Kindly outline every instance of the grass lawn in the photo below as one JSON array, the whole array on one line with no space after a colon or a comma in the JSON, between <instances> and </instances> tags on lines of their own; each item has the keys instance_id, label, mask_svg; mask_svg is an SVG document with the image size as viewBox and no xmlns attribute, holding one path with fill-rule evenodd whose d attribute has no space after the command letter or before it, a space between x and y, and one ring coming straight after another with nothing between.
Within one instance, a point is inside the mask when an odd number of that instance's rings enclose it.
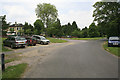
<instances>
[{"instance_id":1,"label":"grass lawn","mask_svg":"<svg viewBox=\"0 0 120 80\"><path fill-rule=\"evenodd\" d=\"M56 43L62 43L67 42L69 41L58 39L52 38L48 38L47 39L51 41L49 42Z\"/></svg>"},{"instance_id":2,"label":"grass lawn","mask_svg":"<svg viewBox=\"0 0 120 80\"><path fill-rule=\"evenodd\" d=\"M3 47L1 49L3 50L0 50L0 52L2 52L13 51L9 49L4 47L3 44L3 40L7 39L6 38L2 38L1 42L0 40L0 44L1 46L0 47Z\"/></svg>"},{"instance_id":3,"label":"grass lawn","mask_svg":"<svg viewBox=\"0 0 120 80\"><path fill-rule=\"evenodd\" d=\"M6 68L5 73L4 71L2 77L3 79L1 80L6 80L6 78L20 78L25 71L26 67L27 69L28 64L24 63L20 64L14 66L10 66Z\"/></svg>"},{"instance_id":4,"label":"grass lawn","mask_svg":"<svg viewBox=\"0 0 120 80\"><path fill-rule=\"evenodd\" d=\"M120 57L120 53L117 51L120 51L120 47L108 47L108 42L106 42L108 41L104 42L103 46L105 50L119 57Z\"/></svg>"},{"instance_id":5,"label":"grass lawn","mask_svg":"<svg viewBox=\"0 0 120 80\"><path fill-rule=\"evenodd\" d=\"M22 57L19 55L23 53L14 53L12 54L6 54L5 57L5 63L8 63L13 61L20 60Z\"/></svg>"},{"instance_id":6,"label":"grass lawn","mask_svg":"<svg viewBox=\"0 0 120 80\"><path fill-rule=\"evenodd\" d=\"M104 39L106 37L96 37L94 38L66 38L66 39L79 40L95 40Z\"/></svg>"}]
</instances>

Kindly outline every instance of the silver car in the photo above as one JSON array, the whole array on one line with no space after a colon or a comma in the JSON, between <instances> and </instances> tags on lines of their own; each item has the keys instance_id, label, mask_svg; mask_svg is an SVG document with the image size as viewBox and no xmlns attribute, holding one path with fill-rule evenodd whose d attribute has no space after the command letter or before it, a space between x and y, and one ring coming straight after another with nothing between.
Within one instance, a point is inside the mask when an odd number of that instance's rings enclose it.
<instances>
[{"instance_id":1,"label":"silver car","mask_svg":"<svg viewBox=\"0 0 120 80\"><path fill-rule=\"evenodd\" d=\"M37 39L37 43L39 43L43 45L44 44L49 44L51 42L49 40L42 36L36 35L31 36Z\"/></svg>"},{"instance_id":2,"label":"silver car","mask_svg":"<svg viewBox=\"0 0 120 80\"><path fill-rule=\"evenodd\" d=\"M7 39L3 41L3 44L6 46L10 46L11 48L20 47L25 47L25 46L27 42L27 41L24 37L16 36L11 36L7 38Z\"/></svg>"}]
</instances>

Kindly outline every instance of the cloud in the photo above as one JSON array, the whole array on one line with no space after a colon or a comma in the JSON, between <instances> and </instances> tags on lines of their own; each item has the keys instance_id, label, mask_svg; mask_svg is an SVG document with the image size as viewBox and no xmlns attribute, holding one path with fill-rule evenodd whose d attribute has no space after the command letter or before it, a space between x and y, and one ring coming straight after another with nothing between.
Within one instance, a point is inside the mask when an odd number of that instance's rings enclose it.
<instances>
[{"instance_id":1,"label":"cloud","mask_svg":"<svg viewBox=\"0 0 120 80\"><path fill-rule=\"evenodd\" d=\"M81 29L85 27L85 26L89 27L87 26L91 24L93 20L92 16L92 12L86 11L70 11L66 14L63 14L59 16L60 19L62 24L67 24L69 21L72 25L73 20L74 22L75 20L79 28L81 28Z\"/></svg>"},{"instance_id":2,"label":"cloud","mask_svg":"<svg viewBox=\"0 0 120 80\"><path fill-rule=\"evenodd\" d=\"M71 22L76 21L79 27L82 28L86 26L90 26L89 25L92 21L93 20L92 15L92 9L93 11L92 5L87 3L88 2L91 2L93 4L97 1L95 0L68 0L70 1L66 0L0 0L0 15L7 15L7 22L12 22L13 24L16 20L19 23L23 23L23 25L25 21L29 22L29 23L33 24L36 19L37 19L35 13L35 9L37 6L37 4L42 3L50 3L54 5L55 5L58 10L59 17L61 21L62 24L67 24L68 22L73 23ZM81 6L82 2L86 2L86 4L89 4L87 5L82 5ZM98 1L100 0L96 0ZM2 7L2 11L1 9Z\"/></svg>"}]
</instances>

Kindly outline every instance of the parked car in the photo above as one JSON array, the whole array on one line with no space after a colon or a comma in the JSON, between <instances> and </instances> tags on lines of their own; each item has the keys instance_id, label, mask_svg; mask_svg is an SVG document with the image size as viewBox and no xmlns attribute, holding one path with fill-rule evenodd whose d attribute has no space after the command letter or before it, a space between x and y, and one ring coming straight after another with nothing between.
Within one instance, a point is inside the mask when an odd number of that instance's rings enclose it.
<instances>
[{"instance_id":1,"label":"parked car","mask_svg":"<svg viewBox=\"0 0 120 80\"><path fill-rule=\"evenodd\" d=\"M36 35L31 36L37 39L37 43L39 43L43 45L44 44L49 44L51 42L45 38L45 37L37 35Z\"/></svg>"},{"instance_id":2,"label":"parked car","mask_svg":"<svg viewBox=\"0 0 120 80\"><path fill-rule=\"evenodd\" d=\"M108 43L108 47L113 46L120 46L120 37L109 37Z\"/></svg>"},{"instance_id":3,"label":"parked car","mask_svg":"<svg viewBox=\"0 0 120 80\"><path fill-rule=\"evenodd\" d=\"M21 47L25 47L25 46L27 42L27 41L24 37L16 36L10 36L5 40L3 41L3 45L8 46L12 47L10 48Z\"/></svg>"},{"instance_id":4,"label":"parked car","mask_svg":"<svg viewBox=\"0 0 120 80\"><path fill-rule=\"evenodd\" d=\"M30 45L34 46L38 43L37 42L36 38L32 37L25 37L27 41L27 45L29 46Z\"/></svg>"}]
</instances>

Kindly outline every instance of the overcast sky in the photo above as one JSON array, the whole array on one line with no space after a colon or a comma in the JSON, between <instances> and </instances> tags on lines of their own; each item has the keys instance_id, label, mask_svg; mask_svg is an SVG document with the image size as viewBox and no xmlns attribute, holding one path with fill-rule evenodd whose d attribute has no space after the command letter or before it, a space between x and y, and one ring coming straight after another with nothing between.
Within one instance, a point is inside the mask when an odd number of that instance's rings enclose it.
<instances>
[{"instance_id":1,"label":"overcast sky","mask_svg":"<svg viewBox=\"0 0 120 80\"><path fill-rule=\"evenodd\" d=\"M85 27L85 26L90 27L88 26L92 23L93 19L92 15L93 13L94 8L91 6L97 1L101 1L99 0L0 0L0 16L6 15L7 22L10 22L15 23L15 21L19 23L23 23L23 25L26 21L27 22L33 25L33 24L37 18L35 13L35 9L37 6L37 4L42 3L52 3L50 4L55 5L58 11L58 16L60 20L62 25L69 23L67 22L73 23L71 22L76 21L77 24L80 29L81 27L81 29Z\"/></svg>"}]
</instances>

